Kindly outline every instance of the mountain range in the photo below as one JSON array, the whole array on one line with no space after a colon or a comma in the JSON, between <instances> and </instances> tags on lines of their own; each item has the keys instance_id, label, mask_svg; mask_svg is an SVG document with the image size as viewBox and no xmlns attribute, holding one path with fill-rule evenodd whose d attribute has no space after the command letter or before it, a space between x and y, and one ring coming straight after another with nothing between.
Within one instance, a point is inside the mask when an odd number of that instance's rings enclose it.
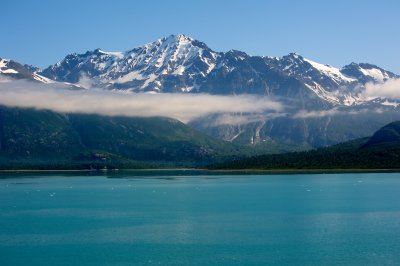
<instances>
[{"instance_id":1,"label":"mountain range","mask_svg":"<svg viewBox=\"0 0 400 266\"><path fill-rule=\"evenodd\" d=\"M299 89L310 91L323 100L329 103L350 106L364 103L368 101L357 95L360 88L369 82L382 82L400 77L395 74L371 64L358 63L352 63L340 69L312 61L294 53L281 57L251 56L243 52L233 50L226 52L215 52L204 43L183 35L173 35L125 52L107 52L97 49L81 54L69 54L61 61L39 72L39 74L53 80L72 83L78 83L82 75L91 78L94 82L94 86L110 89L118 89L139 92L184 92L222 94L257 94L288 97L297 95Z\"/></svg>"},{"instance_id":2,"label":"mountain range","mask_svg":"<svg viewBox=\"0 0 400 266\"><path fill-rule=\"evenodd\" d=\"M262 145L274 144L295 145L310 148L331 145L351 139L368 136L383 125L400 118L398 110L399 103L392 99L377 97L373 98L365 96L363 92L368 84L379 84L400 78L400 76L374 65L366 63L351 63L341 68L315 62L295 53L281 57L253 56L241 51L216 52L202 42L181 34L166 37L125 52L108 52L98 49L80 54L69 54L61 61L44 69L20 64L11 60L0 59L0 75L19 79L21 78L46 83L63 83L78 89L100 88L106 90L121 90L133 93L141 92L156 93L202 93L216 95L235 95L254 94L278 99L287 107L286 114L276 117L260 116L245 123L218 124L214 121L219 118L218 113L189 122L190 126L211 136L239 144ZM247 118L252 114L233 113L232 116ZM90 80L89 84L81 81Z\"/></svg>"}]
</instances>

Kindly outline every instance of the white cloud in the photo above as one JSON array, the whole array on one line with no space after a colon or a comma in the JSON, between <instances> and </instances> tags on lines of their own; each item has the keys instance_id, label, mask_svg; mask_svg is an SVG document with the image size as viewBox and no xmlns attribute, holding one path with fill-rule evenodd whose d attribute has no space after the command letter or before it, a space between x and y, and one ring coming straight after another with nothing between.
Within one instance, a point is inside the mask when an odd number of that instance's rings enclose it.
<instances>
[{"instance_id":1,"label":"white cloud","mask_svg":"<svg viewBox=\"0 0 400 266\"><path fill-rule=\"evenodd\" d=\"M333 116L346 115L359 115L369 113L381 113L385 111L382 108L368 109L350 110L335 108L331 108L333 109L323 110L311 110L313 111L305 110L301 110L298 112L294 114L293 118L305 119L310 118L317 118Z\"/></svg>"},{"instance_id":2,"label":"white cloud","mask_svg":"<svg viewBox=\"0 0 400 266\"><path fill-rule=\"evenodd\" d=\"M84 88L89 89L93 88L94 87L94 83L92 79L88 77L85 73L81 73L79 80L80 81L76 84Z\"/></svg>"},{"instance_id":3,"label":"white cloud","mask_svg":"<svg viewBox=\"0 0 400 266\"><path fill-rule=\"evenodd\" d=\"M240 125L252 123L256 123L261 121L265 121L271 119L283 116L287 115L285 114L287 113L282 113L276 112L278 113L270 113L266 114L254 113L238 114L226 113L220 114L217 116L211 119L211 126L230 125Z\"/></svg>"},{"instance_id":4,"label":"white cloud","mask_svg":"<svg viewBox=\"0 0 400 266\"><path fill-rule=\"evenodd\" d=\"M368 99L379 98L381 98L400 99L400 79L391 79L383 83L378 84L370 83L366 84L365 89L362 94L362 95Z\"/></svg>"},{"instance_id":5,"label":"white cloud","mask_svg":"<svg viewBox=\"0 0 400 266\"><path fill-rule=\"evenodd\" d=\"M315 118L320 117L333 116L338 114L341 112L336 108L332 108L334 109L324 110L311 111L305 110L301 110L294 115L293 117L296 118L306 119L307 118Z\"/></svg>"},{"instance_id":6,"label":"white cloud","mask_svg":"<svg viewBox=\"0 0 400 266\"><path fill-rule=\"evenodd\" d=\"M229 96L223 96L200 94L167 94L129 93L123 92L98 90L94 89L88 90L68 90L64 85L56 84L42 84L19 80L17 81L3 80L0 84L0 104L8 106L46 109L64 113L85 113L116 116L115 115L148 117L155 116L162 116L174 118L186 122L202 116L214 113L250 113L281 112L284 108L282 104L269 98L251 95Z\"/></svg>"}]
</instances>

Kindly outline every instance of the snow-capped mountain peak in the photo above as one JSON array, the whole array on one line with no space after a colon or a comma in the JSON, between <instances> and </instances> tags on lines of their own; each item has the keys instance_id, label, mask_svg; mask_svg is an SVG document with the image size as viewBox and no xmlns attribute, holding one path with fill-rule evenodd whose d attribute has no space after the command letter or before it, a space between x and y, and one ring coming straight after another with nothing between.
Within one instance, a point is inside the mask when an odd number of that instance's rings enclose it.
<instances>
[{"instance_id":1,"label":"snow-capped mountain peak","mask_svg":"<svg viewBox=\"0 0 400 266\"><path fill-rule=\"evenodd\" d=\"M190 67L193 62L194 61L199 59L209 66L204 70L205 74L211 71L214 66L213 62L215 59L215 53L204 44L182 34L178 35L172 35L158 40L152 43L147 44L142 47L133 49L127 53L132 58L136 58L132 62L136 67L139 66L146 71L155 72L159 74L172 74L179 75L183 73L186 68Z\"/></svg>"},{"instance_id":2,"label":"snow-capped mountain peak","mask_svg":"<svg viewBox=\"0 0 400 266\"><path fill-rule=\"evenodd\" d=\"M3 74L16 74L20 73L12 66L12 61L7 59L1 59L0 57L0 73Z\"/></svg>"},{"instance_id":3,"label":"snow-capped mountain peak","mask_svg":"<svg viewBox=\"0 0 400 266\"><path fill-rule=\"evenodd\" d=\"M347 76L341 72L339 68L334 67L330 65L324 65L303 57L296 53L291 53L279 59L273 58L268 58L270 62L277 68L282 70L288 75L307 81L324 80L325 83L329 82L330 84L324 84L334 87L338 85L342 85L346 83L350 83L356 81L354 78Z\"/></svg>"},{"instance_id":4,"label":"snow-capped mountain peak","mask_svg":"<svg viewBox=\"0 0 400 266\"><path fill-rule=\"evenodd\" d=\"M337 82L338 85L342 83L349 83L354 82L357 80L354 78L352 78L345 75L341 72L339 68L334 67L330 65L325 64L321 64L308 59L303 59L307 62L314 68L316 69L328 77Z\"/></svg>"},{"instance_id":5,"label":"snow-capped mountain peak","mask_svg":"<svg viewBox=\"0 0 400 266\"><path fill-rule=\"evenodd\" d=\"M108 52L98 49L81 54L73 54L69 55L62 61L44 70L43 74L51 78L62 81L78 82L82 74L93 79L101 86L112 88L125 89L137 91L159 91L167 86L166 91L187 91L196 87L196 84L215 68L217 58L219 57L218 53L214 52L203 43L181 34L165 37L126 52ZM181 84L175 85L170 81L171 79L180 80Z\"/></svg>"},{"instance_id":6,"label":"snow-capped mountain peak","mask_svg":"<svg viewBox=\"0 0 400 266\"><path fill-rule=\"evenodd\" d=\"M295 78L300 81L320 98L335 105L352 105L363 104L366 100L359 94L366 83L381 83L391 79L399 78L399 76L384 70L374 65L368 64L360 64L352 63L342 68L337 68L333 66L319 63L309 59L305 58L295 53L291 53L286 56L278 58L265 57L266 62L273 68L284 73L289 76Z\"/></svg>"},{"instance_id":7,"label":"snow-capped mountain peak","mask_svg":"<svg viewBox=\"0 0 400 266\"><path fill-rule=\"evenodd\" d=\"M300 87L317 96L325 102L335 105L354 105L364 102L358 95L360 89L368 82L382 82L399 76L370 64L357 64L353 63L341 68L319 63L304 57L297 53L291 53L283 57L251 56L243 52L233 50L226 52L215 52L204 43L182 34L168 36L124 52L108 52L98 49L81 54L71 54L67 56L60 62L45 69L41 74L47 77L59 81L77 83L82 76L91 78L96 86L108 89L115 89L132 91L171 92L198 92L220 94L229 94L252 93L283 96L292 95Z\"/></svg>"},{"instance_id":8,"label":"snow-capped mountain peak","mask_svg":"<svg viewBox=\"0 0 400 266\"><path fill-rule=\"evenodd\" d=\"M23 65L19 63L12 60L6 59L1 59L0 57L0 79L2 77L18 79L32 80L44 83L52 83L53 81L37 73L41 70L40 69L29 65Z\"/></svg>"},{"instance_id":9,"label":"snow-capped mountain peak","mask_svg":"<svg viewBox=\"0 0 400 266\"><path fill-rule=\"evenodd\" d=\"M377 66L371 64L363 63L356 63L352 62L351 64L344 66L341 70L341 72L346 74L362 82L363 83L373 82L377 83L381 83L394 78L398 78L398 76L391 72L385 70Z\"/></svg>"}]
</instances>

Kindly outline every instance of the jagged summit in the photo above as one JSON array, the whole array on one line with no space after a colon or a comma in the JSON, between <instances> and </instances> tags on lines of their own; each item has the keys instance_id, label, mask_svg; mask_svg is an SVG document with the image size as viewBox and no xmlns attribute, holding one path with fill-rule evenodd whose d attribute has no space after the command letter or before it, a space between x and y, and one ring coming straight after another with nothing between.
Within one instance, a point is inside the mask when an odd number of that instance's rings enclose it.
<instances>
[{"instance_id":1,"label":"jagged summit","mask_svg":"<svg viewBox=\"0 0 400 266\"><path fill-rule=\"evenodd\" d=\"M323 102L333 105L353 105L364 104L366 100L359 94L361 89L368 83L381 83L391 79L398 79L397 75L371 64L363 63L351 63L341 68L319 63L309 59L295 52L281 57L253 56L241 51L233 50L225 52L216 52L202 42L183 34L176 34L167 36L124 52L108 52L98 48L81 54L75 53L67 55L62 61L50 66L41 72L33 71L52 80L71 83L78 83L82 76L91 78L95 86L106 89L114 89L138 92L182 92L221 94L239 94L246 93L298 98L299 93L308 97L316 96Z\"/></svg>"},{"instance_id":2,"label":"jagged summit","mask_svg":"<svg viewBox=\"0 0 400 266\"><path fill-rule=\"evenodd\" d=\"M149 44L153 44L157 42L158 43L165 43L163 42L172 43L189 42L195 41L194 40L194 39L184 34L172 34L170 35L159 39L154 42L149 43Z\"/></svg>"},{"instance_id":3,"label":"jagged summit","mask_svg":"<svg viewBox=\"0 0 400 266\"><path fill-rule=\"evenodd\" d=\"M375 65L367 63L355 63L353 62L348 65L344 66L341 70L342 72L358 80L363 83L374 82L384 82L390 79L400 78L397 75L389 71L387 71Z\"/></svg>"},{"instance_id":4,"label":"jagged summit","mask_svg":"<svg viewBox=\"0 0 400 266\"><path fill-rule=\"evenodd\" d=\"M49 79L38 74L40 70L39 68L29 65L23 65L15 61L7 59L4 59L0 58L0 80L3 76L3 78L7 78L22 79L41 82L44 83L50 83L53 81Z\"/></svg>"},{"instance_id":5,"label":"jagged summit","mask_svg":"<svg viewBox=\"0 0 400 266\"><path fill-rule=\"evenodd\" d=\"M83 74L97 81L98 85L108 88L126 89L137 91L189 91L193 89L197 83L208 74L215 66L218 55L203 43L182 34L171 35L125 52L106 52L98 49L81 54L73 54L69 55L62 61L44 70L42 74L56 80L70 82L78 82L82 74ZM185 76L176 79L171 77L175 76ZM178 82L181 84L173 84Z\"/></svg>"}]
</instances>

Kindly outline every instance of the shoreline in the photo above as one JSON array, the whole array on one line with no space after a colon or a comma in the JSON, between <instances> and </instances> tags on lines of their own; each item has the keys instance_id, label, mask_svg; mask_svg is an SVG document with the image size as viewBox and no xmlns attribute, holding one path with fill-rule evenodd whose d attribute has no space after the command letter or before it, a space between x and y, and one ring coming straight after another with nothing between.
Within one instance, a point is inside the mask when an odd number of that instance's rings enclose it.
<instances>
[{"instance_id":1,"label":"shoreline","mask_svg":"<svg viewBox=\"0 0 400 266\"><path fill-rule=\"evenodd\" d=\"M178 171L183 172L190 171L208 174L218 173L219 174L240 174L244 175L249 174L324 174L347 173L400 173L400 169L360 169L356 168L352 169L213 169L191 168L148 168L144 169L101 169L97 170L87 169L53 169L55 170L49 169L40 170L36 169L16 169L0 170L0 174L13 173L46 173L57 172L55 173L68 172L72 173L76 172L97 173L102 173L133 172L148 172L152 171L157 172L167 172Z\"/></svg>"}]
</instances>

